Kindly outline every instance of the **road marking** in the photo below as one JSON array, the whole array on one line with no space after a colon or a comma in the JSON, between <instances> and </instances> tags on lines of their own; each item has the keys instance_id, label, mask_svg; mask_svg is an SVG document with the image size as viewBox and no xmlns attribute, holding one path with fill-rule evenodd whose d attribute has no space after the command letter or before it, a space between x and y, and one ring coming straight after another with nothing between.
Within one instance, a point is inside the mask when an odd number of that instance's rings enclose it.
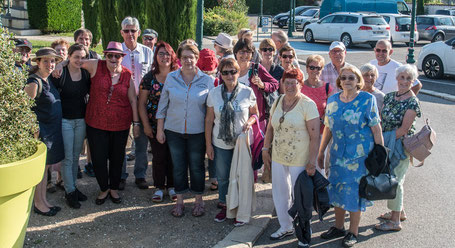
<instances>
[{"instance_id":1,"label":"road marking","mask_svg":"<svg viewBox=\"0 0 455 248\"><path fill-rule=\"evenodd\" d=\"M420 92L421 93L428 95L429 95L441 98L447 100L455 102L455 96L446 93L442 93L434 91L423 89L421 89Z\"/></svg>"},{"instance_id":2,"label":"road marking","mask_svg":"<svg viewBox=\"0 0 455 248\"><path fill-rule=\"evenodd\" d=\"M439 81L434 80L426 78L427 77L423 78L424 77L418 79L423 82L427 82L431 83L444 85L451 86L455 86L455 83L450 83Z\"/></svg>"}]
</instances>

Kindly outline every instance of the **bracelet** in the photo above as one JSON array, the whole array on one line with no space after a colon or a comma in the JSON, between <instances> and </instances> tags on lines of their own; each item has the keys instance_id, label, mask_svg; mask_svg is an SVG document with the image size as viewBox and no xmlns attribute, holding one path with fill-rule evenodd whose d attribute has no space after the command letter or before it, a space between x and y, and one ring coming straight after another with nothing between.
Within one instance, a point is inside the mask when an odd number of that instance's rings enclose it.
<instances>
[{"instance_id":1,"label":"bracelet","mask_svg":"<svg viewBox=\"0 0 455 248\"><path fill-rule=\"evenodd\" d=\"M138 121L133 121L133 126L138 126L142 123Z\"/></svg>"}]
</instances>

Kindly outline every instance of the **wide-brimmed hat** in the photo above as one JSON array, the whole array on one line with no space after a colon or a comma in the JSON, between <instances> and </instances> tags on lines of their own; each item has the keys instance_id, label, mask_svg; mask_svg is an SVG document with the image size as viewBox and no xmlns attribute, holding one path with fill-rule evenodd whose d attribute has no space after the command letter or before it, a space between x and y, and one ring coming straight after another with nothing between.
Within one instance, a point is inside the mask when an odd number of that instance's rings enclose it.
<instances>
[{"instance_id":1,"label":"wide-brimmed hat","mask_svg":"<svg viewBox=\"0 0 455 248\"><path fill-rule=\"evenodd\" d=\"M37 62L35 61L41 58L55 58L57 63L61 62L64 59L59 55L58 55L56 51L52 48L48 47L42 47L44 48L40 48L35 54L35 57L33 58L32 59L33 62Z\"/></svg>"},{"instance_id":2,"label":"wide-brimmed hat","mask_svg":"<svg viewBox=\"0 0 455 248\"><path fill-rule=\"evenodd\" d=\"M124 55L126 55L126 54L123 50L122 44L118 42L112 41L110 41L106 49L106 50L103 51L103 53L116 53Z\"/></svg>"},{"instance_id":3,"label":"wide-brimmed hat","mask_svg":"<svg viewBox=\"0 0 455 248\"><path fill-rule=\"evenodd\" d=\"M199 58L196 65L200 70L210 72L215 71L218 66L218 59L217 59L214 51L206 48L207 49L203 49L200 51Z\"/></svg>"},{"instance_id":4,"label":"wide-brimmed hat","mask_svg":"<svg viewBox=\"0 0 455 248\"><path fill-rule=\"evenodd\" d=\"M228 49L232 49L233 47L232 43L232 39L228 34L224 33L219 33L219 34L213 42L217 45L223 48Z\"/></svg>"},{"instance_id":5,"label":"wide-brimmed hat","mask_svg":"<svg viewBox=\"0 0 455 248\"><path fill-rule=\"evenodd\" d=\"M158 34L157 31L156 31L153 29L147 29L145 30L144 30L142 35L145 36L149 36L154 38L158 38Z\"/></svg>"}]
</instances>

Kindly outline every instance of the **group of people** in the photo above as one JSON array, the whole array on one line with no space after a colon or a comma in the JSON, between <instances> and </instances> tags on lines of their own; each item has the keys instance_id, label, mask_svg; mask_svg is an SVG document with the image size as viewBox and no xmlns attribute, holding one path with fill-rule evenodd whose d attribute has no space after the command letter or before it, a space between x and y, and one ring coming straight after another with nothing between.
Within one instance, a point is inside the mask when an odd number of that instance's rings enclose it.
<instances>
[{"instance_id":1,"label":"group of people","mask_svg":"<svg viewBox=\"0 0 455 248\"><path fill-rule=\"evenodd\" d=\"M229 211L227 198L234 155L241 157L235 149L244 135L256 137L253 132L265 133L262 155L265 171L271 172L273 199L280 226L269 238L280 239L295 233L288 211L293 203L293 188L298 176L303 173L313 176L317 170L328 177L330 203L335 209L335 225L321 235L323 239L343 238L343 246L352 247L357 241L361 212L373 204L358 195L360 178L366 175L365 159L375 144L387 145L385 132L393 131L393 141L414 133L414 119L422 113L416 96L421 87L415 66L403 65L391 59L393 48L388 40L379 40L374 49L376 59L358 69L345 61L347 52L343 42L332 42L329 51L330 62L326 63L321 55L311 55L306 59L305 70L301 67L284 31L275 31L269 39L264 39L257 50L252 41L252 30L241 29L236 42L228 34L220 33L214 41L214 51L206 49L199 50L196 43L190 39L183 41L175 52L167 42L157 42L158 33L148 28L143 35L143 45L136 41L141 33L138 20L127 16L122 22L123 43L110 42L103 52L104 59L89 49L92 37L90 31L83 29L76 31L74 38L77 43L70 46L64 41L55 41L52 48L43 48L37 51L24 91L37 102L34 110L38 118L40 130L38 136L48 147L46 170L62 162L61 172L68 206L78 209L87 197L77 189L76 182L79 169L79 158L85 137L87 138L94 174L101 190L94 202L100 206L109 198L116 204L123 202L118 191L124 189L127 176L125 150L131 127L134 138L135 182L139 188L146 189L147 147L151 145L153 183L156 189L152 197L153 202L162 202L166 193L175 204L171 212L176 218L185 215L184 194L191 190L196 198L190 214L196 217L204 215L205 161L207 156L211 189L218 190L219 195L217 207L221 210L213 219L219 223L232 216ZM403 207L403 183L409 163L409 154L395 162L393 172L399 182L396 199L387 201L390 211L380 216L384 220L375 227L385 231L399 231L406 216ZM46 193L47 172L35 190L34 211L40 215L54 216L61 209L47 202ZM234 226L244 225L250 219L237 216ZM344 227L346 210L350 213L349 230ZM18 52L29 46L22 41L18 46ZM274 93L277 97L271 105L270 100ZM310 245L299 241L299 246L306 247ZM250 180L257 180L256 171ZM239 191L251 190L240 187ZM247 168L252 165L240 164Z\"/></svg>"}]
</instances>

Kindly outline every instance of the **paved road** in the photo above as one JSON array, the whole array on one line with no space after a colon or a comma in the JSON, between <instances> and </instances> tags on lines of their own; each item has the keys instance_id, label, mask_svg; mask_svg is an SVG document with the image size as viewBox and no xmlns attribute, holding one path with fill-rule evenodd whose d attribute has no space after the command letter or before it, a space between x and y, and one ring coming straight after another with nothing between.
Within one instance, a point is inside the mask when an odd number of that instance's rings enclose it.
<instances>
[{"instance_id":1,"label":"paved road","mask_svg":"<svg viewBox=\"0 0 455 248\"><path fill-rule=\"evenodd\" d=\"M410 168L406 176L404 205L409 219L403 222L403 230L396 233L388 233L377 231L372 229L377 222L376 217L386 211L386 205L384 201L375 202L374 206L367 209L362 218L360 226L360 243L355 247L455 247L455 230L453 226L455 222L455 179L455 172L454 168L455 154L453 150L455 139L455 126L450 124L455 123L455 103L425 95L420 95L423 110L427 118L431 119L432 126L437 132L437 144L433 149L433 153L427 160L423 168ZM313 215L313 236L312 247L340 247L341 240L326 241L319 238L320 234L334 224L334 214L331 210L322 224ZM278 222L275 216L269 226L256 243L254 247L278 247L283 248L296 247L297 239L293 237L274 242L268 239L269 235L279 228ZM422 124L419 119L418 126Z\"/></svg>"}]
</instances>

